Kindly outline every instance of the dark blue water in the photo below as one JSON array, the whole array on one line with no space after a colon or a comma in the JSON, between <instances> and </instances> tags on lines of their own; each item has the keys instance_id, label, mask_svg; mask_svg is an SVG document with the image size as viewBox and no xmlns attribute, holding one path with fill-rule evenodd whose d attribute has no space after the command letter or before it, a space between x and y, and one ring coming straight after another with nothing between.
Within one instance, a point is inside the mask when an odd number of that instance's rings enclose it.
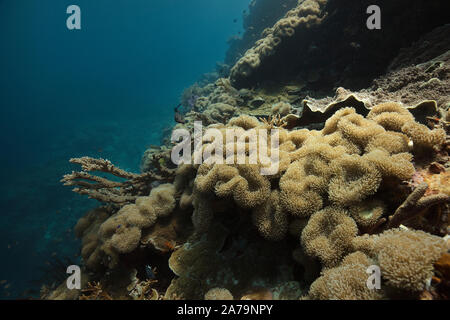
<instances>
[{"instance_id":1,"label":"dark blue water","mask_svg":"<svg viewBox=\"0 0 450 320\"><path fill-rule=\"evenodd\" d=\"M60 176L74 169L67 161L70 157L86 155L107 158L124 169L138 172L141 155L149 144L159 144L162 129L173 123L173 108L177 105L183 89L198 80L202 74L214 70L216 63L223 60L227 47L227 39L242 30L242 11L248 7L249 0L45 0L0 0L0 136L1 148L0 179L1 210L0 218L0 298L28 297L37 294L26 290L39 288L46 263L66 257L76 262L79 245L71 229L81 215L99 203L73 193L59 183ZM66 7L76 3L81 9L81 30L67 30L66 25Z\"/></svg>"}]
</instances>

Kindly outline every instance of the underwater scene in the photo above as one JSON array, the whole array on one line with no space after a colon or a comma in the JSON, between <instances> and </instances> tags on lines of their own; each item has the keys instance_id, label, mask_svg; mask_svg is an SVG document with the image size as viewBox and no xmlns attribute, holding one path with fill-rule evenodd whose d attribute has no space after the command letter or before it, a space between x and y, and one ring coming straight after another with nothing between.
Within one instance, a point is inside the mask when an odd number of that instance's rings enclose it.
<instances>
[{"instance_id":1,"label":"underwater scene","mask_svg":"<svg viewBox=\"0 0 450 320\"><path fill-rule=\"evenodd\" d=\"M1 155L0 276L0 300L450 300L450 14L450 1L408 0L74 0L0 0L0 65Z\"/></svg>"}]
</instances>

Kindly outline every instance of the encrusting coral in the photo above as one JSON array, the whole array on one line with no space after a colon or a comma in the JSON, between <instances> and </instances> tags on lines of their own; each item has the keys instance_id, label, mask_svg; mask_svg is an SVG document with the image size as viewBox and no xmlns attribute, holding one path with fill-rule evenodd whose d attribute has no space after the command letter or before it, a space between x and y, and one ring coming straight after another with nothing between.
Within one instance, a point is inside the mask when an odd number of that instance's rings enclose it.
<instances>
[{"instance_id":1,"label":"encrusting coral","mask_svg":"<svg viewBox=\"0 0 450 320\"><path fill-rule=\"evenodd\" d=\"M428 187L427 183L421 183L407 198L397 209L391 217L390 215L387 227L392 228L398 227L403 221L410 219L421 212L435 205L448 202L450 201L450 196L445 194L436 194L430 195L423 197Z\"/></svg>"}]
</instances>

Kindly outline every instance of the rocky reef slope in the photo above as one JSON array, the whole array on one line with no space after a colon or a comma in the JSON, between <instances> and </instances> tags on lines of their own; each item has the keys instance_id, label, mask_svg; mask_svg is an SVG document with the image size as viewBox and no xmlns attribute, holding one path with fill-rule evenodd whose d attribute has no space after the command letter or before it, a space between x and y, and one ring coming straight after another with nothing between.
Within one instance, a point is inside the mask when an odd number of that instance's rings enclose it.
<instances>
[{"instance_id":1,"label":"rocky reef slope","mask_svg":"<svg viewBox=\"0 0 450 320\"><path fill-rule=\"evenodd\" d=\"M349 4L331 0L300 1L274 23L234 66L230 76L196 89L189 112L178 115L176 128L194 134L194 121L202 121L204 131L212 128L219 139L204 138L202 149L223 162L174 165L171 159L172 144L168 138L163 146L149 148L142 160L143 173L127 173L106 160L85 158L71 160L82 166L82 171L66 175L62 180L77 192L99 200L103 205L80 219L74 230L82 240L83 290L67 290L64 283L54 291L43 289L42 297L48 299L443 299L449 299L450 114L450 59L449 26L440 14L443 9L425 1L395 1L381 5L386 20L395 16L395 24L384 23L382 31L369 34L357 16L363 18L365 1ZM254 133L258 135L258 147L264 146L279 155L277 171L263 175L268 164L261 160L251 163L252 139L224 140L222 134L232 129L240 137ZM367 270L374 266L381 270L381 289L374 290L367 286ZM246 162L240 164L224 162L229 152L234 156L241 155ZM420 13L421 27L407 22L411 15ZM273 138L258 134L273 131L278 133L278 145L273 145ZM115 175L121 182L96 175L95 171Z\"/></svg>"}]
</instances>

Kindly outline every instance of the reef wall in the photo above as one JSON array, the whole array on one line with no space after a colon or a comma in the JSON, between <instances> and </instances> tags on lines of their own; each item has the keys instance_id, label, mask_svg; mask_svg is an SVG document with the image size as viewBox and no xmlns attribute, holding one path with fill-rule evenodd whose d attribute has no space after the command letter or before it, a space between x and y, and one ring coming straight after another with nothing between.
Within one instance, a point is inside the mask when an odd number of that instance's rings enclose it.
<instances>
[{"instance_id":1,"label":"reef wall","mask_svg":"<svg viewBox=\"0 0 450 320\"><path fill-rule=\"evenodd\" d=\"M359 89L367 86L373 78L383 73L400 48L408 46L422 35L449 21L446 14L450 8L450 4L446 2L432 2L420 0L380 1L348 1L344 2L336 0L302 0L282 18L271 27L264 30L261 37L232 68L231 79L233 86L240 88L249 88L264 84L296 82L306 82L315 89L326 90L338 86L342 86L352 89ZM377 3L382 9L382 26L380 30L369 30L366 26L367 15L366 8Z\"/></svg>"},{"instance_id":2,"label":"reef wall","mask_svg":"<svg viewBox=\"0 0 450 320\"><path fill-rule=\"evenodd\" d=\"M289 10L293 8L297 3L298 0L281 0L277 1L267 0L252 0L247 11L243 12L243 20L244 34L240 37L234 37L229 40L229 48L226 53L225 64L230 65L234 65L241 56L259 39L261 34L264 29L270 27Z\"/></svg>"}]
</instances>

